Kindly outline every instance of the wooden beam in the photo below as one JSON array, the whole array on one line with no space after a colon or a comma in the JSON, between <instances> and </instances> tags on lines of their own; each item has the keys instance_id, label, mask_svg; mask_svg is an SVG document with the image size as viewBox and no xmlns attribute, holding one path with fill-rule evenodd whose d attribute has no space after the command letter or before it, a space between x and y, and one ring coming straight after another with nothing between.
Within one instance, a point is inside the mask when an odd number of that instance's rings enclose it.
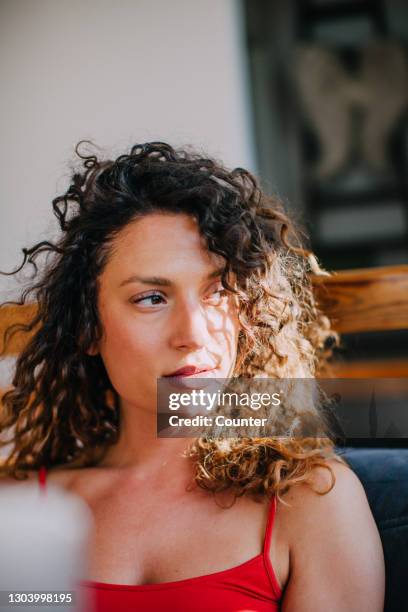
<instances>
[{"instance_id":1,"label":"wooden beam","mask_svg":"<svg viewBox=\"0 0 408 612\"><path fill-rule=\"evenodd\" d=\"M403 377L408 379L408 358L395 359L391 358L389 359L357 360L352 360L345 362L336 361L332 365L333 374L329 377L346 378L399 378Z\"/></svg>"},{"instance_id":2,"label":"wooden beam","mask_svg":"<svg viewBox=\"0 0 408 612\"><path fill-rule=\"evenodd\" d=\"M346 333L408 329L408 265L401 265L333 272L332 277L312 275L312 280L318 305L331 320L334 328L340 333Z\"/></svg>"}]
</instances>

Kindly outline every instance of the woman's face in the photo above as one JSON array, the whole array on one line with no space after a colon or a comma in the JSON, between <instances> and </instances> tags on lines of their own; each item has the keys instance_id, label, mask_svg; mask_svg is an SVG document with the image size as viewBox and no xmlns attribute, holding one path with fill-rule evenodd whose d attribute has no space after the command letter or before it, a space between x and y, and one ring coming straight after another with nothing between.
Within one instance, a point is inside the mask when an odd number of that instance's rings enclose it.
<instances>
[{"instance_id":1,"label":"woman's face","mask_svg":"<svg viewBox=\"0 0 408 612\"><path fill-rule=\"evenodd\" d=\"M206 249L194 218L187 215L151 213L125 227L114 240L110 258L99 280L98 308L104 334L93 353L99 351L112 384L123 401L151 410L156 407L157 379L188 365L214 369L207 376L226 378L232 375L236 357L239 328L236 302L231 294L226 293L220 281L220 271L225 263L222 258L211 253Z\"/></svg>"}]
</instances>

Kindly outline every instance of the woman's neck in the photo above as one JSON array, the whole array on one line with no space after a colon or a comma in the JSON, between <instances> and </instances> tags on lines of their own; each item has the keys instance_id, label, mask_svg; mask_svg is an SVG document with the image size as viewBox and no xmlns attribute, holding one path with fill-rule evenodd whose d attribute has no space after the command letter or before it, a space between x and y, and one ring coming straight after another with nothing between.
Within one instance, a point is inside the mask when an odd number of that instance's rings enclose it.
<instances>
[{"instance_id":1,"label":"woman's neck","mask_svg":"<svg viewBox=\"0 0 408 612\"><path fill-rule=\"evenodd\" d=\"M183 479L192 474L191 460L184 456L184 452L188 448L195 438L157 438L156 414L150 411L142 410L138 407L122 402L121 407L119 440L113 445L109 446L97 466L123 469L127 469L139 475L143 480L153 477L158 477L161 473L168 476L178 471Z\"/></svg>"}]
</instances>

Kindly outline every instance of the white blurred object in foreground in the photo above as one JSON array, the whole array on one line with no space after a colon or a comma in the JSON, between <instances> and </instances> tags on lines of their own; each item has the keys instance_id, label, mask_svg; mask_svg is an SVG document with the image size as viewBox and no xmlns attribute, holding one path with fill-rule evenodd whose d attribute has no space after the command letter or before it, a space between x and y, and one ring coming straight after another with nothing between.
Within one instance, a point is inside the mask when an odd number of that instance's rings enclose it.
<instances>
[{"instance_id":1,"label":"white blurred object in foreground","mask_svg":"<svg viewBox=\"0 0 408 612\"><path fill-rule=\"evenodd\" d=\"M78 497L65 491L61 487L47 484L47 490L41 490L38 483L22 483L0 486L0 592L0 610L45 610L59 610L63 612L90 612L79 590L73 590L86 571L88 538L92 527L91 512L85 503ZM75 605L24 605L5 606L7 599L3 591L32 591L38 593L46 591L73 591Z\"/></svg>"}]
</instances>

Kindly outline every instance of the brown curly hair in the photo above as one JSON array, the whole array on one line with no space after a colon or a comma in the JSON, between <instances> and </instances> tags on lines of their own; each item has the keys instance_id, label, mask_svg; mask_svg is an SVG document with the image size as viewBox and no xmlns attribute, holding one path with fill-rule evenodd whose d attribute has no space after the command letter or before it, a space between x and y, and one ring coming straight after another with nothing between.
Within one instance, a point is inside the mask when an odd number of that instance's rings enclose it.
<instances>
[{"instance_id":1,"label":"brown curly hair","mask_svg":"<svg viewBox=\"0 0 408 612\"><path fill-rule=\"evenodd\" d=\"M110 381L100 355L90 356L86 352L102 335L97 305L98 279L109 257L112 241L123 228L136 219L155 211L187 214L194 217L210 251L223 257L226 263L222 278L223 287L237 295L239 306L240 331L234 377L309 378L325 372L333 345L339 340L329 321L316 306L309 273L328 274L319 265L313 253L302 245L303 233L287 215L281 202L264 194L252 174L241 168L229 170L217 161L190 150L174 148L163 142L138 144L115 160L99 160L96 155L80 153L81 141L75 149L84 166L73 172L67 191L53 200L53 208L62 233L57 242L43 241L28 249L23 249L24 259L17 272L28 262L33 265L40 280L23 291L19 304L24 304L30 294L39 308L30 323L5 330L4 347L17 328L34 333L17 360L12 389L2 397L3 410L0 415L0 433L7 432L12 438L0 441L0 446L11 445L11 450L0 466L0 473L24 479L26 470L80 461L81 466L95 465L102 451L118 439L120 425L119 398ZM237 494L268 495L284 491L294 483L308 481L316 464L327 467L335 479L327 459L336 458L334 443L327 431L327 436L311 438L234 438L226 440L198 437L185 454L196 462L195 483L213 492L231 489ZM43 252L52 257L40 274L34 259ZM234 287L228 283L230 271L236 280Z\"/></svg>"}]
</instances>

